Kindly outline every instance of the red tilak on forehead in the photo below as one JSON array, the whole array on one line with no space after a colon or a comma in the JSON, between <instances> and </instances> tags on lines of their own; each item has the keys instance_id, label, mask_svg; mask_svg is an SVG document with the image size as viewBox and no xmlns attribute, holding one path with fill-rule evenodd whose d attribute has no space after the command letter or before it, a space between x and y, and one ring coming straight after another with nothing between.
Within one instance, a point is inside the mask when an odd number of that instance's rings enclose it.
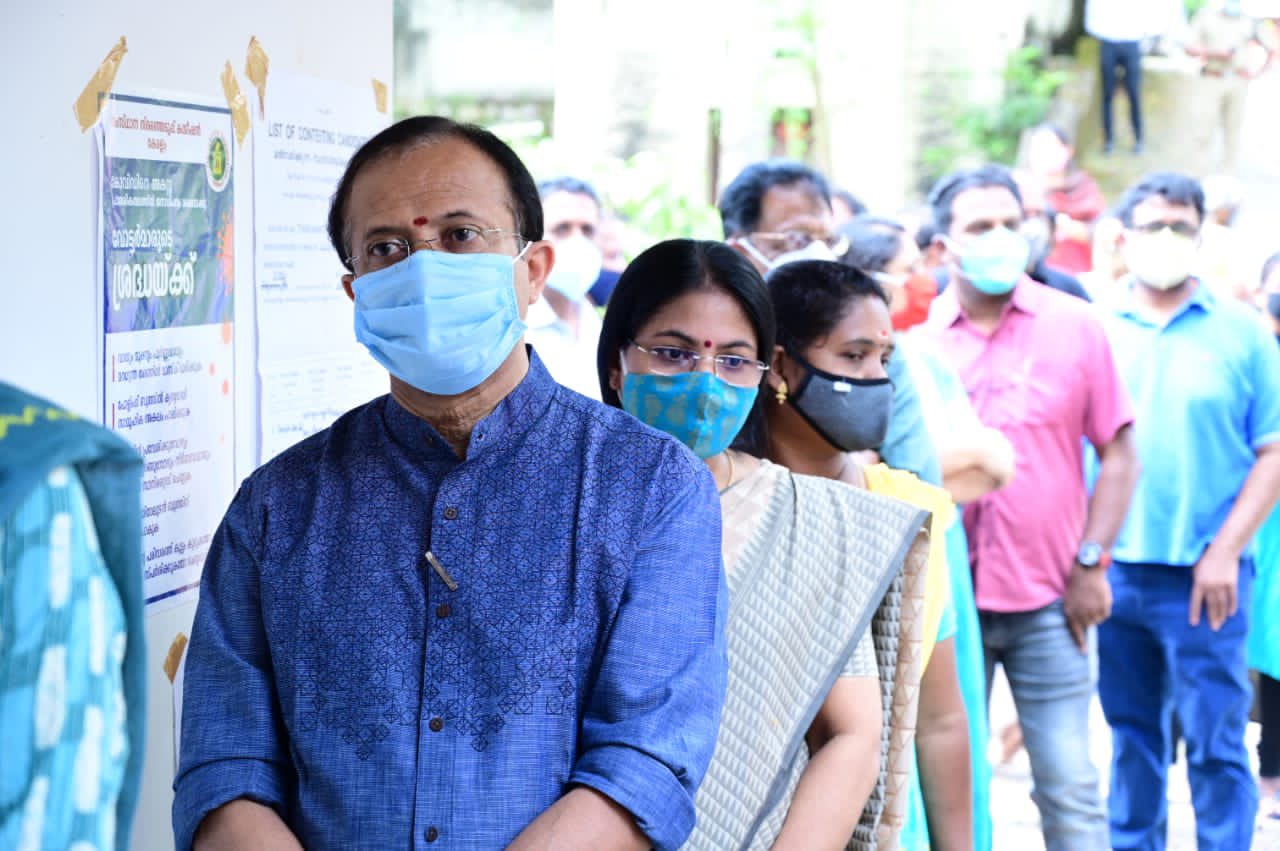
<instances>
[{"instance_id":1,"label":"red tilak on forehead","mask_svg":"<svg viewBox=\"0 0 1280 851\"><path fill-rule=\"evenodd\" d=\"M704 347L709 349L713 347L713 345L712 341L707 340L709 341L704 341Z\"/></svg>"},{"instance_id":2,"label":"red tilak on forehead","mask_svg":"<svg viewBox=\"0 0 1280 851\"><path fill-rule=\"evenodd\" d=\"M429 220L426 216L421 216L416 218L412 222L414 226L423 226L427 224Z\"/></svg>"},{"instance_id":3,"label":"red tilak on forehead","mask_svg":"<svg viewBox=\"0 0 1280 851\"><path fill-rule=\"evenodd\" d=\"M890 336L889 332L885 331L879 331L878 336L882 339L888 339Z\"/></svg>"}]
</instances>

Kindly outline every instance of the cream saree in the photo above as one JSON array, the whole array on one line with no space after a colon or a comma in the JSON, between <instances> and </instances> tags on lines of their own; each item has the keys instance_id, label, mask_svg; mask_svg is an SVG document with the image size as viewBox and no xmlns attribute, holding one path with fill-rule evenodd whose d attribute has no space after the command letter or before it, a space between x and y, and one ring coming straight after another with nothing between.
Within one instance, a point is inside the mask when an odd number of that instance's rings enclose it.
<instances>
[{"instance_id":1,"label":"cream saree","mask_svg":"<svg viewBox=\"0 0 1280 851\"><path fill-rule=\"evenodd\" d=\"M848 847L893 849L902 823L920 674L919 643L926 557L928 512L830 480L794 475L765 461L757 470L722 494L730 607L727 625L729 684L716 752L697 797L698 822L687 849L766 849L776 840L808 757L805 734L838 676L847 671L859 641L871 630L884 705L881 775Z\"/></svg>"}]
</instances>

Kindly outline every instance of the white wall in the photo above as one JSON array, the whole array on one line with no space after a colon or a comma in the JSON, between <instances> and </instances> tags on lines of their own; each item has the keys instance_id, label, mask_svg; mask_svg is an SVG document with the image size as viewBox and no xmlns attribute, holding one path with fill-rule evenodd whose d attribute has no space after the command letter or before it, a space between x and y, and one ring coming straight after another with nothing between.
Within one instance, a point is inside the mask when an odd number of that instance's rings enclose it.
<instances>
[{"instance_id":1,"label":"white wall","mask_svg":"<svg viewBox=\"0 0 1280 851\"><path fill-rule=\"evenodd\" d=\"M5 235L0 283L0 378L98 420L98 406L100 317L97 312L95 148L91 132L81 134L71 106L107 52L122 34L129 47L114 88L149 88L224 100L218 76L229 59L247 93L243 70L249 36L258 36L275 68L366 86L372 77L392 83L392 0L281 2L277 0L223 0L219 3L64 0L41 2L0 1L0 163L0 232ZM171 688L160 665L176 631L189 631L194 605L187 604L147 619L149 732L141 801L134 829L134 848L148 851L172 847L169 813L173 762ZM235 179L237 479L250 473L256 457L258 402L254 351L252 173L247 147L237 152Z\"/></svg>"}]
</instances>

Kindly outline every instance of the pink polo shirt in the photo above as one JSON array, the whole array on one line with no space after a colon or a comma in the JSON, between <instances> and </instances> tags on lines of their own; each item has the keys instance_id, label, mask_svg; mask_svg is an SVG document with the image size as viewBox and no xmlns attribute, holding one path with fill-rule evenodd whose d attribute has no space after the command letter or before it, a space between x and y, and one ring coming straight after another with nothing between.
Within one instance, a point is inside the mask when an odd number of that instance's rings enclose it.
<instances>
[{"instance_id":1,"label":"pink polo shirt","mask_svg":"<svg viewBox=\"0 0 1280 851\"><path fill-rule=\"evenodd\" d=\"M1084 437L1099 448L1111 441L1120 429L1134 420L1129 399L1116 369L1100 317L1093 306L1025 278L1017 286L994 332L989 337L970 322L959 306L954 285L936 299L922 332L939 346L959 372L980 421L1007 435L1017 454L1015 477L1009 484L964 508L964 525L968 536L978 609L995 612L1024 612L1039 609L1061 598L1083 534L1087 507L1082 461Z\"/></svg>"}]
</instances>

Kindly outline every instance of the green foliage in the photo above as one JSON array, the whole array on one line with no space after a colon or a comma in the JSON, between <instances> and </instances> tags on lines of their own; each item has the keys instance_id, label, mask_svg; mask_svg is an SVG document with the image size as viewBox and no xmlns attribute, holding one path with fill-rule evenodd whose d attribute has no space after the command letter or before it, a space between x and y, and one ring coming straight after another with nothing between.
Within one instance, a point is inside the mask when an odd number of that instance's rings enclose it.
<instances>
[{"instance_id":1,"label":"green foliage","mask_svg":"<svg viewBox=\"0 0 1280 851\"><path fill-rule=\"evenodd\" d=\"M722 232L718 210L703 201L703 196L686 191L671 180L671 167L652 152L642 152L628 158L601 158L587 165L567 161L553 139L544 137L537 139L505 138L538 180L567 175L590 180L601 194L607 208L627 222L629 232L624 251L629 259L653 243L674 238L720 239Z\"/></svg>"},{"instance_id":2,"label":"green foliage","mask_svg":"<svg viewBox=\"0 0 1280 851\"><path fill-rule=\"evenodd\" d=\"M960 118L958 127L972 147L984 154L989 161L1013 164L1022 132L1045 119L1054 94L1067 78L1066 72L1045 70L1042 61L1042 49L1028 45L1016 51L1009 57L1004 73L1005 95L995 107L972 109Z\"/></svg>"},{"instance_id":3,"label":"green foliage","mask_svg":"<svg viewBox=\"0 0 1280 851\"><path fill-rule=\"evenodd\" d=\"M954 116L952 122L960 144L926 148L922 164L930 176L935 177L951 170L961 160L968 159L1013 164L1016 159L1022 132L1045 120L1055 92L1069 78L1066 71L1050 70L1045 67L1043 50L1035 46L1023 46L1009 56L1003 73L1004 93L1000 102L991 106L971 106L961 109Z\"/></svg>"}]
</instances>

